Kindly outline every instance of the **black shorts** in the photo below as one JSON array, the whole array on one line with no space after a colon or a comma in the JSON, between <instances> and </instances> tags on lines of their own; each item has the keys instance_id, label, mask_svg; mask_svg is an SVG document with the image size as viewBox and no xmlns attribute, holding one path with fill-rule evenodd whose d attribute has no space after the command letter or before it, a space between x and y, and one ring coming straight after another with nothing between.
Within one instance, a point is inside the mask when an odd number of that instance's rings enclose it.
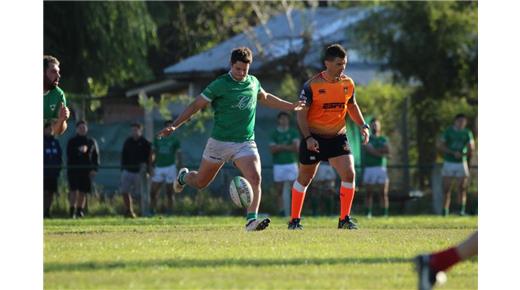
<instances>
[{"instance_id":1,"label":"black shorts","mask_svg":"<svg viewBox=\"0 0 520 290\"><path fill-rule=\"evenodd\" d=\"M351 154L350 147L346 134L339 135L331 138L325 138L312 134L310 135L319 142L319 149L320 153L308 150L307 147L306 141L302 139L300 143L299 154L299 159L300 163L308 165L316 163L320 161L327 161L331 158L339 156Z\"/></svg>"},{"instance_id":2,"label":"black shorts","mask_svg":"<svg viewBox=\"0 0 520 290\"><path fill-rule=\"evenodd\" d=\"M44 176L44 191L52 192L55 193L57 192L58 184L58 177L52 177Z\"/></svg>"},{"instance_id":3,"label":"black shorts","mask_svg":"<svg viewBox=\"0 0 520 290\"><path fill-rule=\"evenodd\" d=\"M90 177L88 173L68 173L68 176L69 188L72 192L77 190L84 193L90 193L91 191L91 181Z\"/></svg>"}]
</instances>

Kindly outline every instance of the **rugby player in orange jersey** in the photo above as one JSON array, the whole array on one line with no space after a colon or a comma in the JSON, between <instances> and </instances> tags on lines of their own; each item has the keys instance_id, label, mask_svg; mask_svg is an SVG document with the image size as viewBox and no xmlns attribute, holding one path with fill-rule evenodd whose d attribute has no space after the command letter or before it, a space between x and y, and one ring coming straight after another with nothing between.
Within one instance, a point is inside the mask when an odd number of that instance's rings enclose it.
<instances>
[{"instance_id":1,"label":"rugby player in orange jersey","mask_svg":"<svg viewBox=\"0 0 520 290\"><path fill-rule=\"evenodd\" d=\"M293 185L292 192L291 221L288 226L289 230L303 229L300 223L301 214L306 190L315 175L321 161L328 161L341 178L340 197L340 215L338 225L338 229L357 229L357 225L350 215L355 187L354 181L355 177L354 161L346 135L346 113L360 127L364 145L368 143L369 137L369 127L365 122L362 114L355 100L354 85L353 80L344 74L347 62L347 52L340 44L334 44L326 47L324 62L326 70L316 75L305 83L300 95L300 101L304 101L306 105L304 109L297 112L297 121L303 137L299 150L299 175Z\"/></svg>"}]
</instances>

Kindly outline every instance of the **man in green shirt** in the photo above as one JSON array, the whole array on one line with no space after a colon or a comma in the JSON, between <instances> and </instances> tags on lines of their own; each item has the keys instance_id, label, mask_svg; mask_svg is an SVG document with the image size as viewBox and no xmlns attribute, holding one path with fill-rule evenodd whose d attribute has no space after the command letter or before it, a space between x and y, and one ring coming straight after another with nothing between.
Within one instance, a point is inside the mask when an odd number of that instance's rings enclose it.
<instances>
[{"instance_id":1,"label":"man in green shirt","mask_svg":"<svg viewBox=\"0 0 520 290\"><path fill-rule=\"evenodd\" d=\"M368 144L364 145L365 152L364 165L363 183L366 187L366 195L367 217L372 218L373 194L375 192L381 193L380 200L380 204L383 211L383 216L387 217L389 205L388 194L389 182L386 165L387 165L387 157L389 153L389 147L387 138L381 135L381 123L374 117L369 125L372 131Z\"/></svg>"},{"instance_id":2,"label":"man in green shirt","mask_svg":"<svg viewBox=\"0 0 520 290\"><path fill-rule=\"evenodd\" d=\"M64 92L58 87L60 76L59 62L54 56L44 55L44 123L50 123L52 128L52 135L57 136L63 134L67 128L67 121L70 115L70 112L66 105L66 100Z\"/></svg>"},{"instance_id":3,"label":"man in green shirt","mask_svg":"<svg viewBox=\"0 0 520 290\"><path fill-rule=\"evenodd\" d=\"M153 171L151 190L151 214L154 215L157 210L157 201L162 184L166 183L167 207L166 213L169 215L173 214L173 183L177 175L177 168L182 166L180 143L176 136L172 135L162 138L155 137L153 141L153 158L155 162L155 167ZM167 120L164 124L165 127L169 127L173 124L173 120Z\"/></svg>"},{"instance_id":4,"label":"man in green shirt","mask_svg":"<svg viewBox=\"0 0 520 290\"><path fill-rule=\"evenodd\" d=\"M453 126L450 126L443 134L438 144L438 148L444 155L444 162L442 170L444 199L443 210L443 216L449 215L450 202L451 198L451 189L453 181L456 181L458 185L458 200L460 207L459 215L465 215L465 210L467 190L469 175L468 160L470 160L474 149L474 140L472 132L466 128L467 120L464 114L459 114L455 117Z\"/></svg>"},{"instance_id":5,"label":"man in green shirt","mask_svg":"<svg viewBox=\"0 0 520 290\"><path fill-rule=\"evenodd\" d=\"M239 47L232 51L230 61L231 68L229 72L220 76L206 87L203 91L180 115L174 122L172 126L164 128L158 135L161 137L168 136L184 123L194 114L211 103L214 110L214 124L212 133L206 145L198 171L190 171L186 168L181 168L174 184L175 191L180 192L186 184L197 189L205 188L214 178L226 161L232 161L253 188L253 200L247 211L246 231L258 231L263 230L270 224L270 219L266 218L258 219L258 212L261 196L261 166L257 148L254 138L255 119L257 102L276 109L289 111L302 109L302 102L289 103L265 91L256 77L247 73L253 58L251 50L246 47Z\"/></svg>"},{"instance_id":6,"label":"man in green shirt","mask_svg":"<svg viewBox=\"0 0 520 290\"><path fill-rule=\"evenodd\" d=\"M298 175L297 155L299 142L299 133L294 128L290 127L290 115L285 112L280 112L277 117L277 127L271 134L270 139L270 147L273 159L273 178L276 191L278 195L278 206L282 216L287 216L290 214L291 206L291 188L292 184Z\"/></svg>"}]
</instances>

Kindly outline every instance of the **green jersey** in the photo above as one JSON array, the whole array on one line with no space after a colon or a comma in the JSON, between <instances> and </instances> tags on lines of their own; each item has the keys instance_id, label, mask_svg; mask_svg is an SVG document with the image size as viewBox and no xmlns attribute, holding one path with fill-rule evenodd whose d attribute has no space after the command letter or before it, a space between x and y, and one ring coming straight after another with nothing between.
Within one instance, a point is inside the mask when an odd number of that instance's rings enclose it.
<instances>
[{"instance_id":1,"label":"green jersey","mask_svg":"<svg viewBox=\"0 0 520 290\"><path fill-rule=\"evenodd\" d=\"M261 90L261 86L256 77L249 75L242 81L235 81L229 73L220 76L206 87L201 94L202 97L211 102L214 112L214 125L211 137L219 141L234 142L242 142L254 140L254 133L257 99L258 94Z\"/></svg>"},{"instance_id":2,"label":"green jersey","mask_svg":"<svg viewBox=\"0 0 520 290\"><path fill-rule=\"evenodd\" d=\"M170 135L162 138L154 138L153 144L153 148L155 153L155 163L157 167L167 167L175 164L175 156L180 147L180 143L174 135Z\"/></svg>"},{"instance_id":3,"label":"green jersey","mask_svg":"<svg viewBox=\"0 0 520 290\"><path fill-rule=\"evenodd\" d=\"M299 134L296 130L292 128L288 128L286 131L282 131L278 128L272 132L270 140L270 144L281 145L292 145L294 142L299 140ZM297 162L297 156L295 152L285 151L280 151L282 152L273 153L273 164L288 164Z\"/></svg>"},{"instance_id":4,"label":"green jersey","mask_svg":"<svg viewBox=\"0 0 520 290\"><path fill-rule=\"evenodd\" d=\"M58 117L60 107L62 102L65 107L67 105L66 100L64 92L58 87L55 88L47 92L44 96L44 123L55 121Z\"/></svg>"},{"instance_id":5,"label":"green jersey","mask_svg":"<svg viewBox=\"0 0 520 290\"><path fill-rule=\"evenodd\" d=\"M465 128L461 130L457 130L451 125L444 133L442 136L442 140L445 144L447 148L453 151L462 153L462 157L457 159L454 155L450 154L444 154L444 160L450 162L454 162L459 163L467 160L468 145L473 142L473 134L469 129Z\"/></svg>"},{"instance_id":6,"label":"green jersey","mask_svg":"<svg viewBox=\"0 0 520 290\"><path fill-rule=\"evenodd\" d=\"M383 156L376 156L366 151L365 158L365 166L370 167L378 166L379 167L386 167L387 163L387 158ZM371 145L375 150L380 149L387 145L388 141L386 137L384 136L379 136L371 135L369 141L368 145Z\"/></svg>"}]
</instances>

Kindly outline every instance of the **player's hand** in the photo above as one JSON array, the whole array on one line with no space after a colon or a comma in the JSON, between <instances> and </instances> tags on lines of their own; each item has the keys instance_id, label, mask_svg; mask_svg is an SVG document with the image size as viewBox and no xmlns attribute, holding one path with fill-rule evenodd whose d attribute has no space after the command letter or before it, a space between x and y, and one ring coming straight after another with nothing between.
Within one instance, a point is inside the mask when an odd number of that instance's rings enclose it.
<instances>
[{"instance_id":1,"label":"player's hand","mask_svg":"<svg viewBox=\"0 0 520 290\"><path fill-rule=\"evenodd\" d=\"M307 148L310 152L311 151L319 153L319 144L317 140L312 137L309 137L306 141Z\"/></svg>"},{"instance_id":2,"label":"player's hand","mask_svg":"<svg viewBox=\"0 0 520 290\"><path fill-rule=\"evenodd\" d=\"M68 108L62 103L60 103L60 107L58 117L58 119L63 120L68 120L70 116L70 112Z\"/></svg>"},{"instance_id":3,"label":"player's hand","mask_svg":"<svg viewBox=\"0 0 520 290\"><path fill-rule=\"evenodd\" d=\"M369 139L370 135L369 129L367 128L365 128L361 130L361 134L363 138L362 143L364 145L368 144Z\"/></svg>"},{"instance_id":4,"label":"player's hand","mask_svg":"<svg viewBox=\"0 0 520 290\"><path fill-rule=\"evenodd\" d=\"M293 110L295 111L299 111L303 109L304 107L305 109L306 103L303 101L300 101L293 103Z\"/></svg>"},{"instance_id":5,"label":"player's hand","mask_svg":"<svg viewBox=\"0 0 520 290\"><path fill-rule=\"evenodd\" d=\"M176 127L172 126L168 127L167 127L161 130L157 135L160 138L168 136L173 133L176 129Z\"/></svg>"}]
</instances>

